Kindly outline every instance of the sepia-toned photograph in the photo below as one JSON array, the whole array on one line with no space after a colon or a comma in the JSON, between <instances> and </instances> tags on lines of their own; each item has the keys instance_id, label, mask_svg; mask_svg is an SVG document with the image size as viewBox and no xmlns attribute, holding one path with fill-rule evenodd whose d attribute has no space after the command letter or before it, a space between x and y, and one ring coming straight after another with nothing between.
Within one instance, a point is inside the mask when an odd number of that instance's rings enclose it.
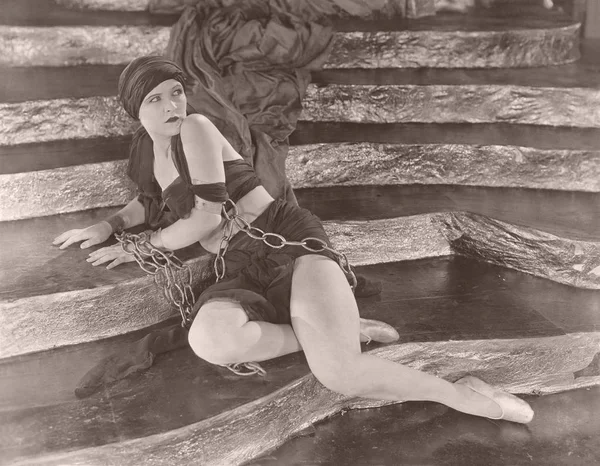
<instances>
[{"instance_id":1,"label":"sepia-toned photograph","mask_svg":"<svg viewBox=\"0 0 600 466\"><path fill-rule=\"evenodd\" d=\"M0 466L600 466L600 0L0 0Z\"/></svg>"}]
</instances>

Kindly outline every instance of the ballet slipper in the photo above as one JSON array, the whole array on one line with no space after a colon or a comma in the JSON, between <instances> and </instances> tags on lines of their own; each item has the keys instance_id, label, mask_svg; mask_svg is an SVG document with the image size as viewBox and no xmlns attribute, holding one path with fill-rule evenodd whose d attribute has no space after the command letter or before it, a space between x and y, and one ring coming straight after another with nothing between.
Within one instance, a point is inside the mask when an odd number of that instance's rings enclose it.
<instances>
[{"instance_id":1,"label":"ballet slipper","mask_svg":"<svg viewBox=\"0 0 600 466\"><path fill-rule=\"evenodd\" d=\"M360 321L360 334L366 338L368 344L372 341L383 343L389 343L399 340L399 333L391 326L381 321L361 318Z\"/></svg>"},{"instance_id":2,"label":"ballet slipper","mask_svg":"<svg viewBox=\"0 0 600 466\"><path fill-rule=\"evenodd\" d=\"M517 423L527 424L533 419L534 413L532 409L528 403L513 395L493 387L481 380L473 376L465 376L454 383L465 385L474 391L494 401L501 409L502 413L499 417L495 417L485 416L491 419L505 420Z\"/></svg>"}]
</instances>

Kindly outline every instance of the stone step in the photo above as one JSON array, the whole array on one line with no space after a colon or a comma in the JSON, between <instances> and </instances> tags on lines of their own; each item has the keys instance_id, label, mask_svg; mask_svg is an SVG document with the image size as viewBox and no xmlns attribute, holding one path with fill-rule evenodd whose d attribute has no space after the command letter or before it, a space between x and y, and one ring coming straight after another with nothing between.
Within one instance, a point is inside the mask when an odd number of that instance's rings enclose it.
<instances>
[{"instance_id":1,"label":"stone step","mask_svg":"<svg viewBox=\"0 0 600 466\"><path fill-rule=\"evenodd\" d=\"M329 84L348 85L378 85L382 86L401 85L430 86L434 85L447 86L472 85L484 86L491 85L507 85L537 88L583 88L596 89L600 88L600 43L587 40L584 44L581 62L542 68L484 69L460 69L438 68L401 69L389 68L367 69L356 68L350 69L328 69L311 72L312 83L320 86ZM112 97L116 95L117 82L124 65L80 65L69 67L32 66L28 67L0 67L0 98L2 103L14 103L65 98Z\"/></svg>"},{"instance_id":2,"label":"stone step","mask_svg":"<svg viewBox=\"0 0 600 466\"><path fill-rule=\"evenodd\" d=\"M324 149L323 144L350 143L373 143L396 146L400 149L415 146L440 145L469 147L474 150L473 146L504 146L507 150L516 147L544 150L548 156L551 151L595 152L600 146L600 129L589 128L550 127L533 125L493 124L450 124L394 123L384 124L320 122L300 122L290 137L291 146L318 145ZM52 169L87 164L122 160L127 157L131 136L62 140L6 146L0 146L0 175ZM302 147L291 147L290 164L294 164L293 159L307 155ZM427 168L419 164L415 169L405 167L407 176L411 176L411 172L421 172ZM447 175L439 169L440 182ZM551 187L554 178L549 178L547 187ZM554 160L553 166L561 165L558 160ZM582 187L573 190L595 190ZM585 183L583 175L577 178ZM470 162L476 165L477 159ZM577 170L576 166L568 170ZM559 177L556 172L552 177ZM563 170L562 176L568 172ZM335 149L341 149L338 144Z\"/></svg>"},{"instance_id":3,"label":"stone step","mask_svg":"<svg viewBox=\"0 0 600 466\"><path fill-rule=\"evenodd\" d=\"M465 15L441 14L434 17L409 20L342 20L336 23L335 41L329 61L324 65L329 68L383 68L394 67L491 68L544 66L571 63L579 58L578 42L580 25L565 15L547 11L541 7L529 14L499 18L493 16L493 12L482 15ZM6 66L63 66L87 64L124 64L138 56L153 53L162 53L167 45L170 28L165 26L145 25L20 26L12 25L0 25L0 41L4 52L0 57L0 64Z\"/></svg>"},{"instance_id":4,"label":"stone step","mask_svg":"<svg viewBox=\"0 0 600 466\"><path fill-rule=\"evenodd\" d=\"M535 412L535 421L524 428L504 422L495 422L462 414L439 404L424 402L407 403L378 409L347 411L309 427L281 446L250 461L244 466L309 465L423 464L432 465L444 464L463 465L487 464L492 461L507 465L589 465L598 463L597 439L600 432L600 387L588 387L557 394L538 397L525 397Z\"/></svg>"},{"instance_id":5,"label":"stone step","mask_svg":"<svg viewBox=\"0 0 600 466\"><path fill-rule=\"evenodd\" d=\"M560 69L544 73L539 70L519 70L483 72L434 71L414 72L387 70L366 71L350 70L323 73L317 76L318 81L308 86L300 119L304 121L379 123L501 123L600 128L600 66L583 65L566 67L564 75ZM20 71L16 73L6 72L6 83L23 83L4 85L8 102L0 103L0 116L5 123L0 130L0 142L1 146L70 139L121 136L132 134L136 125L122 109L114 95L118 67L99 67L98 72L108 72L103 85L93 85L76 92L74 97L67 97L69 92L64 72L51 72L49 84L38 86L40 77L32 79L29 73ZM82 79L94 73L94 69L87 68L74 74L76 78ZM77 97L97 90L99 95ZM33 97L37 100L15 101L24 97ZM43 76L47 68L40 68L38 76Z\"/></svg>"},{"instance_id":6,"label":"stone step","mask_svg":"<svg viewBox=\"0 0 600 466\"><path fill-rule=\"evenodd\" d=\"M490 187L517 187L598 193L600 189L600 129L588 134L592 144L596 141L597 150L551 149L502 145L452 144L405 144L378 142L329 143L291 146L286 164L287 176L295 189L341 186L396 186L408 184L485 186ZM136 190L126 175L127 160L109 160L127 155L127 144L124 137L111 140L82 140L83 143L70 145L66 142L50 143L55 153L47 153L45 144L13 146L7 148L0 160L8 160L6 174L0 174L0 220L9 221L125 204L132 198ZM38 164L66 164L66 166L14 173L15 168L32 170ZM385 140L390 131L384 133L380 130L372 139ZM425 135L443 130L442 126L423 131ZM554 135L565 134L577 135L582 132L569 133L569 129L562 129ZM472 138L479 128L471 127L466 138ZM356 132L369 140L368 130L361 129ZM392 138L401 137L408 129L404 128Z\"/></svg>"},{"instance_id":7,"label":"stone step","mask_svg":"<svg viewBox=\"0 0 600 466\"><path fill-rule=\"evenodd\" d=\"M0 361L0 418L5 434L0 439L0 456L11 464L122 464L126 454L128 464L146 464L150 456L155 464L239 464L283 443L307 425L346 409L379 406L383 403L344 399L325 390L310 376L303 356L299 353L263 363L268 376L240 378L196 358L188 348L158 356L154 366L139 376L123 380L86 399L76 400L72 391L81 377L104 357L145 335L142 331L107 340ZM573 374L589 365L600 344L599 293L579 290L466 258L454 257L375 265L361 268L361 273L384 283L381 298L358 300L363 317L383 319L396 327L402 339L396 344L387 346L371 344L364 349L454 381L468 371L510 392L524 394L547 394L600 384L600 377L592 369L574 378ZM185 459L176 454L175 442L186 442ZM537 430L541 417L527 427Z\"/></svg>"},{"instance_id":8,"label":"stone step","mask_svg":"<svg viewBox=\"0 0 600 466\"><path fill-rule=\"evenodd\" d=\"M407 85L378 86L374 85L329 85L322 87L312 84L308 86L300 118L304 121L327 122L378 123L466 123L475 124L498 123L600 128L600 89L582 88L538 88L500 85L482 86L475 85L455 86L435 85L429 86ZM5 123L0 132L0 146L62 140L132 135L137 125L124 112L114 97L90 97L77 99L68 98L0 104L0 115Z\"/></svg>"},{"instance_id":9,"label":"stone step","mask_svg":"<svg viewBox=\"0 0 600 466\"><path fill-rule=\"evenodd\" d=\"M151 25L170 26L176 22L179 16L178 14L165 14L161 15L151 14L147 7L148 2L142 2L138 0L118 0L112 3L121 5L118 9L103 8L101 2L92 3L85 9L78 9L61 0L3 0L3 6L0 12L0 25L25 26L41 26L70 25L77 26L88 25L92 26L141 25ZM137 3L136 8L130 8ZM147 4L140 8L143 3Z\"/></svg>"},{"instance_id":10,"label":"stone step","mask_svg":"<svg viewBox=\"0 0 600 466\"><path fill-rule=\"evenodd\" d=\"M579 288L600 289L600 239L598 235L597 194L458 187L409 186L389 189L383 187L298 190L299 202L322 218L335 246L346 253L353 264L361 265L458 254L505 266ZM85 260L88 253L76 247L60 250L50 244L54 237L66 230L93 224L115 210L107 209L50 217L0 223L1 252L0 263L7 265L0 272L0 358L104 338L152 325L174 315L153 282L131 262L111 271L91 267ZM196 276L208 259L193 249L183 252Z\"/></svg>"}]
</instances>

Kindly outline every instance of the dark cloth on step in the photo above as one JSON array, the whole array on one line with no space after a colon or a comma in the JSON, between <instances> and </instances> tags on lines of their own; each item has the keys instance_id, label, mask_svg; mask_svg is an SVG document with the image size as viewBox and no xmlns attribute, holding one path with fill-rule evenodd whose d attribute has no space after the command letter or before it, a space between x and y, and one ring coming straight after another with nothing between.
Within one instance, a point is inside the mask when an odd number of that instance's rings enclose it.
<instances>
[{"instance_id":1,"label":"dark cloth on step","mask_svg":"<svg viewBox=\"0 0 600 466\"><path fill-rule=\"evenodd\" d=\"M103 359L84 375L75 389L76 398L85 398L90 396L106 385L125 378L137 372L143 371L152 366L156 355L177 349L186 346L188 331L178 323L165 328L154 330L143 338L130 345L126 350L111 355Z\"/></svg>"}]
</instances>

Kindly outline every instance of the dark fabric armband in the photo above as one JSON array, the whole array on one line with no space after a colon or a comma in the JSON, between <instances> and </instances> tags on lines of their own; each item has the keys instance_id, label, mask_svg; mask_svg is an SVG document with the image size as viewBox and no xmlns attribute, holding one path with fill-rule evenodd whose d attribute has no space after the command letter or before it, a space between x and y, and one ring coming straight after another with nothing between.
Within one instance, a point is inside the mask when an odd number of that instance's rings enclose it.
<instances>
[{"instance_id":1,"label":"dark fabric armband","mask_svg":"<svg viewBox=\"0 0 600 466\"><path fill-rule=\"evenodd\" d=\"M187 218L190 214L192 209L195 205L195 196L212 203L221 203L228 199L225 183L221 183L201 184L197 185L187 184L181 178L166 189L163 195L164 199L171 212L173 212L179 218Z\"/></svg>"},{"instance_id":2,"label":"dark fabric armband","mask_svg":"<svg viewBox=\"0 0 600 466\"><path fill-rule=\"evenodd\" d=\"M255 173L254 168L246 161L242 159L233 160L224 162L227 189L230 197L236 203L243 197L261 184Z\"/></svg>"}]
</instances>

